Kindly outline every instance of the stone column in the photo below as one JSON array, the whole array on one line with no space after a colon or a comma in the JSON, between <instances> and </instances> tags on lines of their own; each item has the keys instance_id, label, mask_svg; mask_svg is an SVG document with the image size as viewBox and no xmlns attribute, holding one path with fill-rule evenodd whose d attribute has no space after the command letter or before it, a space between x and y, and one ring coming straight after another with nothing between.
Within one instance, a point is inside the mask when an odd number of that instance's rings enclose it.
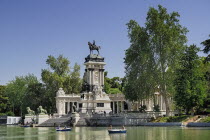
<instances>
[{"instance_id":1,"label":"stone column","mask_svg":"<svg viewBox=\"0 0 210 140\"><path fill-rule=\"evenodd\" d=\"M119 101L117 101L117 115L119 112Z\"/></svg>"},{"instance_id":2,"label":"stone column","mask_svg":"<svg viewBox=\"0 0 210 140\"><path fill-rule=\"evenodd\" d=\"M66 107L65 106L65 102L63 101L62 103L63 109L62 113L63 112L62 114L65 114Z\"/></svg>"},{"instance_id":3,"label":"stone column","mask_svg":"<svg viewBox=\"0 0 210 140\"><path fill-rule=\"evenodd\" d=\"M91 74L91 70L89 68L88 72L89 70L89 85L91 85L91 78L92 78Z\"/></svg>"},{"instance_id":4,"label":"stone column","mask_svg":"<svg viewBox=\"0 0 210 140\"><path fill-rule=\"evenodd\" d=\"M104 85L104 70L102 70L102 85Z\"/></svg>"},{"instance_id":5,"label":"stone column","mask_svg":"<svg viewBox=\"0 0 210 140\"><path fill-rule=\"evenodd\" d=\"M100 81L100 85L103 85L103 81L102 83L103 78L102 74L103 72L104 71L100 70L100 78L101 76Z\"/></svg>"},{"instance_id":6,"label":"stone column","mask_svg":"<svg viewBox=\"0 0 210 140\"><path fill-rule=\"evenodd\" d=\"M121 101L121 112L125 111L124 110L124 103L125 102Z\"/></svg>"},{"instance_id":7,"label":"stone column","mask_svg":"<svg viewBox=\"0 0 210 140\"><path fill-rule=\"evenodd\" d=\"M94 70L92 70L92 74L91 81L91 85L94 85L94 78L95 74L94 76Z\"/></svg>"},{"instance_id":8,"label":"stone column","mask_svg":"<svg viewBox=\"0 0 210 140\"><path fill-rule=\"evenodd\" d=\"M113 114L115 114L115 102L113 100Z\"/></svg>"},{"instance_id":9,"label":"stone column","mask_svg":"<svg viewBox=\"0 0 210 140\"><path fill-rule=\"evenodd\" d=\"M68 101L67 104L67 115L70 110L70 105Z\"/></svg>"},{"instance_id":10,"label":"stone column","mask_svg":"<svg viewBox=\"0 0 210 140\"><path fill-rule=\"evenodd\" d=\"M71 114L73 111L73 102L70 102L71 106Z\"/></svg>"},{"instance_id":11,"label":"stone column","mask_svg":"<svg viewBox=\"0 0 210 140\"><path fill-rule=\"evenodd\" d=\"M76 101L77 112L79 108L79 103L77 102Z\"/></svg>"},{"instance_id":12,"label":"stone column","mask_svg":"<svg viewBox=\"0 0 210 140\"><path fill-rule=\"evenodd\" d=\"M98 73L98 85L101 86L101 72L99 68Z\"/></svg>"}]
</instances>

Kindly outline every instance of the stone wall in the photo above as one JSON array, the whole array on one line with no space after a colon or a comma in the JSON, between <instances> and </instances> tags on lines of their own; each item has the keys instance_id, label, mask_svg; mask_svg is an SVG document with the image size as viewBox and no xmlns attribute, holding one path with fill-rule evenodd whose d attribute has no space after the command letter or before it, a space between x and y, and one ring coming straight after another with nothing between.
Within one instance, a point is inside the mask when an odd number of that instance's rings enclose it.
<instances>
[{"instance_id":1,"label":"stone wall","mask_svg":"<svg viewBox=\"0 0 210 140\"><path fill-rule=\"evenodd\" d=\"M116 126L123 126L121 125L130 126L136 126L141 125L150 121L152 117L156 117L159 116L159 113L130 113L126 114L122 114L107 116L99 116L95 115L92 117L86 118L87 121L90 126L107 126L111 125Z\"/></svg>"}]
</instances>

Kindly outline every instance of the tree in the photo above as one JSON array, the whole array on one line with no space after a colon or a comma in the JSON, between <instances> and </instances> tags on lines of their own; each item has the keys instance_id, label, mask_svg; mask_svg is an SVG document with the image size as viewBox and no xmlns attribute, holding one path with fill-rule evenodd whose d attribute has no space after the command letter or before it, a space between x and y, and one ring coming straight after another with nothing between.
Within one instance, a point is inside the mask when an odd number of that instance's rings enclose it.
<instances>
[{"instance_id":1,"label":"tree","mask_svg":"<svg viewBox=\"0 0 210 140\"><path fill-rule=\"evenodd\" d=\"M77 64L75 64L73 72L70 71L70 69L69 64L70 64L69 60L61 55L58 56L58 58L54 58L56 57L49 55L46 61L46 62L50 67L50 69L42 69L42 74L41 72L42 80L43 81L46 88L46 97L48 98L48 102L47 106L48 112L52 113L55 112L56 108L55 103L56 92L57 92L59 88L63 88L66 93L66 94L75 93L79 93L81 90L80 68L81 67Z\"/></svg>"},{"instance_id":2,"label":"tree","mask_svg":"<svg viewBox=\"0 0 210 140\"><path fill-rule=\"evenodd\" d=\"M31 107L29 108L35 111L37 111L37 109L39 106L43 106L41 107L46 108L48 103L48 98L46 96L46 90L43 84L38 81L36 81L36 82L28 84L27 90L27 94L25 95L24 102L24 106L27 107ZM23 112L26 113L28 112ZM25 109L24 111L26 111Z\"/></svg>"},{"instance_id":3,"label":"tree","mask_svg":"<svg viewBox=\"0 0 210 140\"><path fill-rule=\"evenodd\" d=\"M168 116L170 111L169 102L168 100L169 96L168 81L172 81L171 76L171 71L173 74L173 70L181 53L184 51L186 41L187 41L186 37L187 29L180 25L178 17L180 16L177 12L167 13L167 9L159 5L158 9L152 8L149 9L146 20L145 27L141 27L138 23L132 20L127 24L128 28L128 37L129 35L131 45L129 49L126 50L125 65L126 63L126 83L125 90L128 98L135 100L142 99L152 95L158 86L164 99L166 107L166 115ZM169 68L172 70L168 73L166 72Z\"/></svg>"},{"instance_id":4,"label":"tree","mask_svg":"<svg viewBox=\"0 0 210 140\"><path fill-rule=\"evenodd\" d=\"M107 76L108 72L106 72L108 71L104 72L104 89L107 94L115 94L122 93L122 91L123 87L122 87L124 83L121 83L125 81L121 81L124 79L119 77L108 78Z\"/></svg>"},{"instance_id":5,"label":"tree","mask_svg":"<svg viewBox=\"0 0 210 140\"><path fill-rule=\"evenodd\" d=\"M139 101L149 97L154 93L155 83L156 82L152 81L154 75L154 71L150 71L155 68L154 67L155 65L154 60L152 57L152 51L150 46L149 48L149 37L144 27L140 27L136 21L132 20L127 24L128 28L128 36L130 39L131 46L126 51L126 55L124 63L125 63L126 74L125 79L125 94L126 98L132 101Z\"/></svg>"},{"instance_id":6,"label":"tree","mask_svg":"<svg viewBox=\"0 0 210 140\"><path fill-rule=\"evenodd\" d=\"M27 99L28 91L28 87L33 84L38 83L38 81L36 77L34 75L30 74L26 76L20 76L15 77L15 80L10 81L7 85L5 91L6 95L9 97L9 101L11 104L13 108L13 113L16 115L20 115L22 116L25 110L27 104L26 103L31 101Z\"/></svg>"},{"instance_id":7,"label":"tree","mask_svg":"<svg viewBox=\"0 0 210 140\"><path fill-rule=\"evenodd\" d=\"M111 85L110 84L110 78L107 77L108 73L106 70L104 73L104 89L105 93L109 94L110 92Z\"/></svg>"},{"instance_id":8,"label":"tree","mask_svg":"<svg viewBox=\"0 0 210 140\"><path fill-rule=\"evenodd\" d=\"M5 92L6 86L0 85L0 113L6 113L7 111L8 105L9 107L8 98L5 94Z\"/></svg>"},{"instance_id":9,"label":"tree","mask_svg":"<svg viewBox=\"0 0 210 140\"><path fill-rule=\"evenodd\" d=\"M196 53L200 50L195 45L191 45L191 46L186 48L186 50L181 59L179 63L180 67L176 70L176 76L174 86L175 84L175 94L174 99L176 103L177 106L186 109L187 115L190 110L194 115L195 110L199 107L202 106L204 101L206 97L206 89L207 87L206 82L203 71L203 65L202 61Z\"/></svg>"},{"instance_id":10,"label":"tree","mask_svg":"<svg viewBox=\"0 0 210 140\"><path fill-rule=\"evenodd\" d=\"M208 54L210 51L210 39L206 39L208 40L203 41L201 44L205 46L203 50L204 53ZM210 54L206 57L205 62L210 62ZM209 36L210 36L210 35L209 34Z\"/></svg>"}]
</instances>

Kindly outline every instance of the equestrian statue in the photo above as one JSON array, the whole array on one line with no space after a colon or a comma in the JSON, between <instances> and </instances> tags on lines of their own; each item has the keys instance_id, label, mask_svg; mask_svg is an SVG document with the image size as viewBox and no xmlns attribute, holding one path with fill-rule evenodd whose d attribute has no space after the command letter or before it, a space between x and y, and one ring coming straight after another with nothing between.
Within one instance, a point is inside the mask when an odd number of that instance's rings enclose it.
<instances>
[{"instance_id":1,"label":"equestrian statue","mask_svg":"<svg viewBox=\"0 0 210 140\"><path fill-rule=\"evenodd\" d=\"M96 50L98 53L99 56L99 49L101 49L101 47L100 46L96 46L95 44L95 40L93 40L93 43L88 42L89 47L90 51L90 55L93 51L94 50Z\"/></svg>"}]
</instances>

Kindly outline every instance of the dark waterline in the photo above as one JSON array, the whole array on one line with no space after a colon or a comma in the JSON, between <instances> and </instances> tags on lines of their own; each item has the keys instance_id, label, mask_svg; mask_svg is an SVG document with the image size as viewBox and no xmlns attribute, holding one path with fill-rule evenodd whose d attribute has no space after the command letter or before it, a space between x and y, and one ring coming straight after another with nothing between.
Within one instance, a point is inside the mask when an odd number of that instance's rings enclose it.
<instances>
[{"instance_id":1,"label":"dark waterline","mask_svg":"<svg viewBox=\"0 0 210 140\"><path fill-rule=\"evenodd\" d=\"M204 128L198 128L176 127L126 127L127 131L127 134L108 134L107 128L103 127L76 127L71 130L73 131L65 132L56 132L54 128L42 127L28 128L24 128L17 126L0 126L0 140L8 139L15 140L13 139L22 140L209 140L210 138L210 128L208 127Z\"/></svg>"}]
</instances>

